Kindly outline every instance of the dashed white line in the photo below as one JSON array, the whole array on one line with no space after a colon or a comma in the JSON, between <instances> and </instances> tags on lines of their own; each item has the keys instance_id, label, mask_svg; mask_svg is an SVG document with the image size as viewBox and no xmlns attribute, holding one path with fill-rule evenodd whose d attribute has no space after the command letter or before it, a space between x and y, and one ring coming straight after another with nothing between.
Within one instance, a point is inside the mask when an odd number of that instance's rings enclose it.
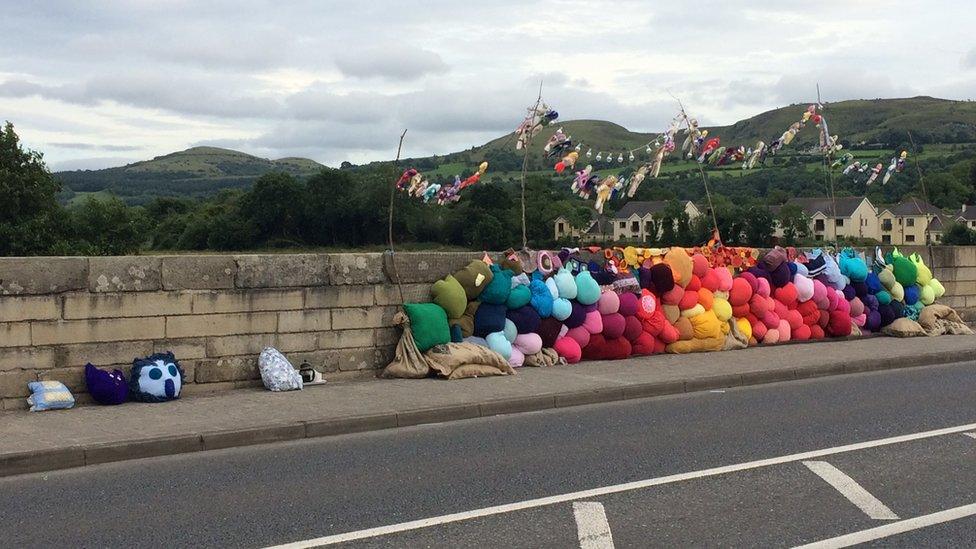
<instances>
[{"instance_id":1,"label":"dashed white line","mask_svg":"<svg viewBox=\"0 0 976 549\"><path fill-rule=\"evenodd\" d=\"M803 461L804 465L833 487L872 519L881 520L897 520L899 517L880 501L849 476L829 463L822 461Z\"/></svg>"},{"instance_id":2,"label":"dashed white line","mask_svg":"<svg viewBox=\"0 0 976 549\"><path fill-rule=\"evenodd\" d=\"M838 549L872 541L915 530L976 515L976 503L974 503L922 516L890 523L877 527L848 534L796 547L795 549Z\"/></svg>"},{"instance_id":3,"label":"dashed white line","mask_svg":"<svg viewBox=\"0 0 976 549\"><path fill-rule=\"evenodd\" d=\"M976 422L963 425L897 436L748 462L591 489L511 503L366 529L325 536L276 546L276 549L299 549L329 545L398 533L467 520L567 502L588 499L682 481L707 477L781 464L814 459L841 453L902 443L976 430Z\"/></svg>"},{"instance_id":4,"label":"dashed white line","mask_svg":"<svg viewBox=\"0 0 976 549\"><path fill-rule=\"evenodd\" d=\"M976 439L976 432L968 432L964 433L961 433L964 435L971 438Z\"/></svg>"},{"instance_id":5,"label":"dashed white line","mask_svg":"<svg viewBox=\"0 0 976 549\"><path fill-rule=\"evenodd\" d=\"M577 527L578 537L581 549L615 549L610 528L603 504L596 502L573 502L573 509Z\"/></svg>"}]
</instances>

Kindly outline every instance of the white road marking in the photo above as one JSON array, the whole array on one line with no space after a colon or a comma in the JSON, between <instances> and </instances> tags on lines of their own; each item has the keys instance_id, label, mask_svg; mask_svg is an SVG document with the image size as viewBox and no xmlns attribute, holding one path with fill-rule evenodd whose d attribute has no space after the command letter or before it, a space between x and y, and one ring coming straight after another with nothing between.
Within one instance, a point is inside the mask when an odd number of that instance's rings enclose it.
<instances>
[{"instance_id":1,"label":"white road marking","mask_svg":"<svg viewBox=\"0 0 976 549\"><path fill-rule=\"evenodd\" d=\"M846 498L858 507L872 519L881 520L898 520L898 516L853 479L829 463L822 461L804 461L803 464L838 491Z\"/></svg>"},{"instance_id":2,"label":"white road marking","mask_svg":"<svg viewBox=\"0 0 976 549\"><path fill-rule=\"evenodd\" d=\"M964 435L971 438L976 439L976 432L967 432L962 434Z\"/></svg>"},{"instance_id":3,"label":"white road marking","mask_svg":"<svg viewBox=\"0 0 976 549\"><path fill-rule=\"evenodd\" d=\"M573 508L580 545L580 549L614 549L612 535L604 507L600 502L573 502Z\"/></svg>"},{"instance_id":4,"label":"white road marking","mask_svg":"<svg viewBox=\"0 0 976 549\"><path fill-rule=\"evenodd\" d=\"M797 547L794 549L836 549L848 547L947 522L976 515L976 503L974 503L922 516L890 523L877 527L832 538Z\"/></svg>"},{"instance_id":5,"label":"white road marking","mask_svg":"<svg viewBox=\"0 0 976 549\"><path fill-rule=\"evenodd\" d=\"M614 485L494 506L411 521L332 535L280 545L269 549L298 549L322 546L381 536L489 516L572 501L596 498L607 495L689 480L760 468L780 464L808 460L841 453L907 442L969 431L976 429L976 423L963 425L857 443L719 467Z\"/></svg>"}]
</instances>

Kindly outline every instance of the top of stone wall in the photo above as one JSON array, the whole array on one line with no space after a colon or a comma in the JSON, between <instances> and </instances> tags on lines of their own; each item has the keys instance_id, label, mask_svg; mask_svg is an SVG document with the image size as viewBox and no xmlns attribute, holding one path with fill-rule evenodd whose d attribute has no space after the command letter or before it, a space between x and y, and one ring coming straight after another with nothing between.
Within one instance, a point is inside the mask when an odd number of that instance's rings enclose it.
<instances>
[{"instance_id":1,"label":"top of stone wall","mask_svg":"<svg viewBox=\"0 0 976 549\"><path fill-rule=\"evenodd\" d=\"M398 274L402 283L423 283L432 282L480 257L482 252L398 252L392 258L383 253L192 255L160 255L101 257L0 257L0 295L28 295L51 294L74 291L107 292L130 292L172 290L209 290L381 284L392 284Z\"/></svg>"},{"instance_id":2,"label":"top of stone wall","mask_svg":"<svg viewBox=\"0 0 976 549\"><path fill-rule=\"evenodd\" d=\"M104 257L54 257L0 258L0 295L27 295L50 294L74 291L107 292L130 292L172 290L210 290L392 284L397 276L404 284L431 283L480 257L483 252L398 252L392 256L384 253L172 255L159 255ZM933 267L976 267L976 247L932 246L900 247L904 253L918 252Z\"/></svg>"}]
</instances>

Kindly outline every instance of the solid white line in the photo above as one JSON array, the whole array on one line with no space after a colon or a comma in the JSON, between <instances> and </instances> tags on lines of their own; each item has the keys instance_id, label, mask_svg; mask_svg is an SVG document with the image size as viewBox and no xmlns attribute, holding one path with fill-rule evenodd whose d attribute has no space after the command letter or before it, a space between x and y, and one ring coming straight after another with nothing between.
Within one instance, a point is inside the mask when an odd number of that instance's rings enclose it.
<instances>
[{"instance_id":1,"label":"solid white line","mask_svg":"<svg viewBox=\"0 0 976 549\"><path fill-rule=\"evenodd\" d=\"M976 503L974 503L922 516L890 523L877 527L832 538L796 547L795 549L839 549L884 538L922 528L976 515Z\"/></svg>"},{"instance_id":2,"label":"solid white line","mask_svg":"<svg viewBox=\"0 0 976 549\"><path fill-rule=\"evenodd\" d=\"M477 518L578 500L596 498L606 495L688 480L765 467L773 465L819 458L825 456L958 433L976 429L976 423L886 438L731 465L649 479L529 500L487 507L479 509L327 536L276 546L272 549L299 549L340 543L414 530Z\"/></svg>"},{"instance_id":3,"label":"solid white line","mask_svg":"<svg viewBox=\"0 0 976 549\"><path fill-rule=\"evenodd\" d=\"M976 432L968 432L962 434L964 435L971 438L976 439Z\"/></svg>"},{"instance_id":4,"label":"solid white line","mask_svg":"<svg viewBox=\"0 0 976 549\"><path fill-rule=\"evenodd\" d=\"M829 463L822 461L803 461L804 465L834 488L871 518L878 520L895 520L899 518L893 511L876 498L853 479Z\"/></svg>"},{"instance_id":5,"label":"solid white line","mask_svg":"<svg viewBox=\"0 0 976 549\"><path fill-rule=\"evenodd\" d=\"M577 527L578 537L581 549L615 549L610 528L603 504L596 502L573 502L573 509Z\"/></svg>"}]
</instances>

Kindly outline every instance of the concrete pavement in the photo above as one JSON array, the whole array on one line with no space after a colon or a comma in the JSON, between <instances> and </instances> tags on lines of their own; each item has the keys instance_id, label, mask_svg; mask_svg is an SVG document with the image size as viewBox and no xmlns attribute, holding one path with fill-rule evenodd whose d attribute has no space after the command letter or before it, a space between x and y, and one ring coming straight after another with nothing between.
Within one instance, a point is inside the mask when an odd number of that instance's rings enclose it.
<instances>
[{"instance_id":1,"label":"concrete pavement","mask_svg":"<svg viewBox=\"0 0 976 549\"><path fill-rule=\"evenodd\" d=\"M976 336L945 336L934 338L895 339L882 337L753 348L730 352L642 357L619 361L597 361L545 369L522 368L517 376L452 381L436 380L393 380L334 383L290 393L274 393L258 390L189 397L167 404L127 404L116 407L85 406L69 411L39 413L15 412L0 415L0 476L58 469L139 458L334 435L569 406L848 373L954 362L976 357Z\"/></svg>"},{"instance_id":2,"label":"concrete pavement","mask_svg":"<svg viewBox=\"0 0 976 549\"><path fill-rule=\"evenodd\" d=\"M976 394L976 361L962 364L871 372L490 417L465 421L130 461L0 479L0 537L10 546L47 546L258 547L300 541L580 492L599 491L578 501L602 504L617 547L698 546L790 546L897 522L874 520L801 463L810 459L825 461L843 471L905 521L976 501L976 441L958 428L976 423L971 395ZM573 499L350 542L353 547L578 547ZM973 546L971 521L962 519L903 534L917 546ZM668 482L628 489L627 484L670 478ZM696 473L719 468L726 472L704 476Z\"/></svg>"}]
</instances>

